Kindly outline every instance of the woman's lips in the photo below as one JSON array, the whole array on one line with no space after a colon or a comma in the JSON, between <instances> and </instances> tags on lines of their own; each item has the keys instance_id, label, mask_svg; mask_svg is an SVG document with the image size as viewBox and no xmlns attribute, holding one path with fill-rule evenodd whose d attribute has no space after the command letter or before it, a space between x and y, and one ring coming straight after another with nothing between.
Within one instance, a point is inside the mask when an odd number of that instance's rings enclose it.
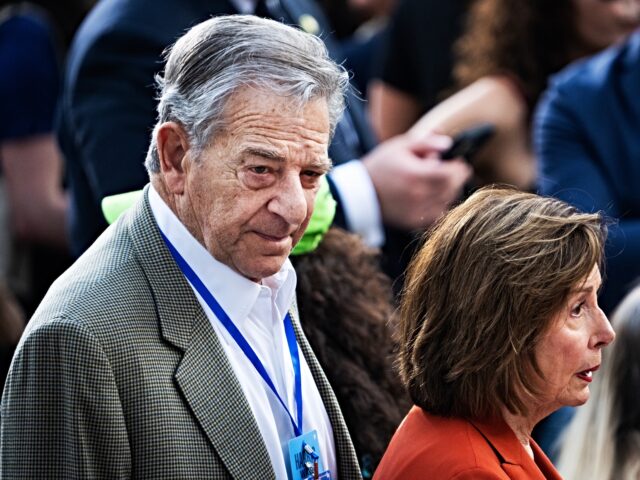
<instances>
[{"instance_id":1,"label":"woman's lips","mask_svg":"<svg viewBox=\"0 0 640 480\"><path fill-rule=\"evenodd\" d=\"M577 377L588 383L591 383L593 378L593 372L597 370L599 368L599 364L597 366L584 370L576 374Z\"/></svg>"}]
</instances>

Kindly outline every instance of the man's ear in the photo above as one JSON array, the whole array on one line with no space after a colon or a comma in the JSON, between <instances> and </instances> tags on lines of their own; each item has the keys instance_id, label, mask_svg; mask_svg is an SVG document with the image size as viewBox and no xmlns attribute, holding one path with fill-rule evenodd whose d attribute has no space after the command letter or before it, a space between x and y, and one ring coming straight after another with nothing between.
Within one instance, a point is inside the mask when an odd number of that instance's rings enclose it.
<instances>
[{"instance_id":1,"label":"man's ear","mask_svg":"<svg viewBox=\"0 0 640 480\"><path fill-rule=\"evenodd\" d=\"M189 144L188 137L182 126L175 122L167 122L160 125L156 133L156 140L160 169L168 192L174 194L182 194L184 190L184 186L187 172L186 165L188 158Z\"/></svg>"}]
</instances>

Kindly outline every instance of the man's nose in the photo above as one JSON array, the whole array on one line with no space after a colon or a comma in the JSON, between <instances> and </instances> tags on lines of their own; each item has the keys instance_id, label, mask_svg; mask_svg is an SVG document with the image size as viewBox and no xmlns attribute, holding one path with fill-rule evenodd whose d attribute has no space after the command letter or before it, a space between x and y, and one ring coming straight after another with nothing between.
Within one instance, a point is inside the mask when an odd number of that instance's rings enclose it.
<instances>
[{"instance_id":1,"label":"man's nose","mask_svg":"<svg viewBox=\"0 0 640 480\"><path fill-rule=\"evenodd\" d=\"M282 179L277 192L268 204L269 211L281 217L288 223L294 225L300 225L306 218L308 209L307 198L304 187L298 174L291 174Z\"/></svg>"}]
</instances>

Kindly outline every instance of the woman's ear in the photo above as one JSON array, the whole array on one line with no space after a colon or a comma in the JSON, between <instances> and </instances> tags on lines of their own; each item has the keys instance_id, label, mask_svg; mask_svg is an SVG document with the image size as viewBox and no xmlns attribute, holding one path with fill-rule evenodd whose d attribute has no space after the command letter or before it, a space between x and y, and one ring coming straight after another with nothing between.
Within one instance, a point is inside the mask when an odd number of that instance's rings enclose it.
<instances>
[{"instance_id":1,"label":"woman's ear","mask_svg":"<svg viewBox=\"0 0 640 480\"><path fill-rule=\"evenodd\" d=\"M164 182L169 193L174 194L182 194L184 190L184 186L186 178L186 172L185 165L188 160L189 143L187 135L182 126L175 122L166 122L159 126L156 133L156 141L161 174L164 178Z\"/></svg>"}]
</instances>

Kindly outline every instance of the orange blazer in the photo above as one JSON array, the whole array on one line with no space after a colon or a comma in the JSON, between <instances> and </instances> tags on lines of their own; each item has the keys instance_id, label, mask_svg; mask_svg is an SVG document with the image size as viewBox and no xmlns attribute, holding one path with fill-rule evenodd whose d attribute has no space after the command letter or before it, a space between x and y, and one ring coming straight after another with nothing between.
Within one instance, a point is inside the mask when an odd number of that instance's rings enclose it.
<instances>
[{"instance_id":1,"label":"orange blazer","mask_svg":"<svg viewBox=\"0 0 640 480\"><path fill-rule=\"evenodd\" d=\"M530 457L511 429L504 421L485 422L469 421L458 418L446 418L430 414L418 407L414 406L397 430L374 475L374 480L442 480L453 479L458 480L511 479L515 480L546 479L562 479L550 461L536 443L531 439L531 444L534 454L534 460Z\"/></svg>"}]
</instances>

